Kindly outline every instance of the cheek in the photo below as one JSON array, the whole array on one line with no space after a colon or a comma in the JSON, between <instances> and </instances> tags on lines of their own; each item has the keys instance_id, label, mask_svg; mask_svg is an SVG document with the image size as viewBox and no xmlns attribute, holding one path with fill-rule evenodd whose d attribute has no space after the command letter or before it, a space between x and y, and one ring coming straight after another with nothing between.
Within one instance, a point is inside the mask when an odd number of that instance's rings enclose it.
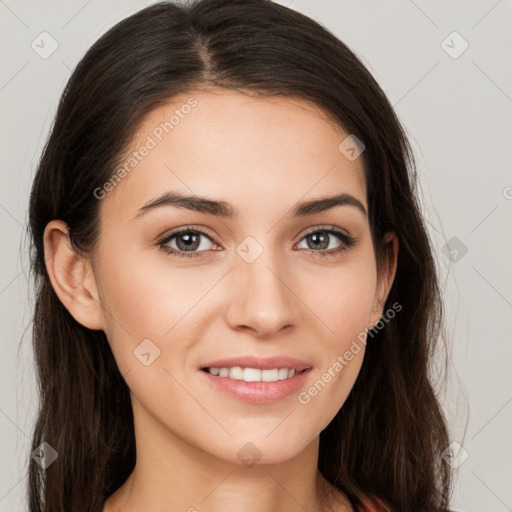
<instances>
[{"instance_id":1,"label":"cheek","mask_svg":"<svg viewBox=\"0 0 512 512\"><path fill-rule=\"evenodd\" d=\"M186 313L189 295L193 294L196 284L190 284L188 277L183 272L175 271L171 273L167 272L165 266L156 264L154 255L139 253L124 253L122 257L109 260L105 258L102 267L101 287L108 306L119 322L126 326L128 331L146 336L150 334L161 336L171 327L176 318Z\"/></svg>"},{"instance_id":2,"label":"cheek","mask_svg":"<svg viewBox=\"0 0 512 512\"><path fill-rule=\"evenodd\" d=\"M339 345L358 334L367 327L374 300L376 288L376 274L370 261L367 265L362 259L360 261L342 266L330 272L318 271L314 278L304 281L302 294L304 302L308 305L324 326L327 339L332 339L334 343Z\"/></svg>"},{"instance_id":3,"label":"cheek","mask_svg":"<svg viewBox=\"0 0 512 512\"><path fill-rule=\"evenodd\" d=\"M102 302L106 324L106 333L120 367L133 365L133 351L146 339L152 340L168 361L174 361L180 355L176 352L186 352L188 345L187 338L194 334L194 325L197 332L202 318L208 317L211 306L208 293L222 276L222 272L202 272L192 268L176 267L166 263L164 254L156 256L148 250L148 254L127 252L118 258L103 258L101 277ZM169 343L174 338L180 338L180 344Z\"/></svg>"},{"instance_id":4,"label":"cheek","mask_svg":"<svg viewBox=\"0 0 512 512\"><path fill-rule=\"evenodd\" d=\"M325 334L319 337L315 343L318 353L323 355L321 362L310 385L298 397L299 403L315 417L319 419L325 428L345 401L357 379L364 358L366 333L375 293L376 275L370 257L365 261L362 257L357 264L338 268L328 276L318 273L314 286L308 286L308 304L320 320L321 330Z\"/></svg>"}]
</instances>

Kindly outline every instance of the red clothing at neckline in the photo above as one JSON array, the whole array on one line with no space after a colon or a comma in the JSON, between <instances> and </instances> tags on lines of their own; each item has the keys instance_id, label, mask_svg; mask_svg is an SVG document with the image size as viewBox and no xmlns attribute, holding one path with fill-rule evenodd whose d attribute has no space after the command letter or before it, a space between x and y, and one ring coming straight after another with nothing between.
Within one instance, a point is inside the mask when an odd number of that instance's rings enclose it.
<instances>
[{"instance_id":1,"label":"red clothing at neckline","mask_svg":"<svg viewBox=\"0 0 512 512\"><path fill-rule=\"evenodd\" d=\"M385 502L378 498L373 496L369 497L360 497L363 504L363 509L360 510L360 512L390 512L390 508L385 504Z\"/></svg>"}]
</instances>

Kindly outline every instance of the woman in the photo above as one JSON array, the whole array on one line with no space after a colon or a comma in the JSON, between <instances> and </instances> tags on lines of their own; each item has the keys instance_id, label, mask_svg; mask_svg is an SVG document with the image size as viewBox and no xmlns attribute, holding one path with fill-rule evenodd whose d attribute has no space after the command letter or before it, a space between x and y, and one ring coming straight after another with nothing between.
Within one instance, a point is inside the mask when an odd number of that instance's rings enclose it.
<instances>
[{"instance_id":1,"label":"woman","mask_svg":"<svg viewBox=\"0 0 512 512\"><path fill-rule=\"evenodd\" d=\"M382 90L354 54L320 24L292 10L266 0L201 0L185 4L159 2L118 23L92 46L73 73L64 92L33 185L30 206L33 270L38 291L32 334L42 402L33 438L34 459L29 469L30 511L240 510L281 511L447 511L451 481L450 468L439 457L449 443L445 421L428 373L443 318L435 262L416 194L413 158L406 136Z\"/></svg>"}]
</instances>

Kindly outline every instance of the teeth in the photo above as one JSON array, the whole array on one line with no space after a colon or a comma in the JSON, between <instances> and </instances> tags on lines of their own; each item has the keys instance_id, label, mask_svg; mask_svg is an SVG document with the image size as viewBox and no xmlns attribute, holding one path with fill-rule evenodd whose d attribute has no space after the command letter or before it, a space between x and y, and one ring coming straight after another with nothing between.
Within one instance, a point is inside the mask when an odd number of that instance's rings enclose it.
<instances>
[{"instance_id":1,"label":"teeth","mask_svg":"<svg viewBox=\"0 0 512 512\"><path fill-rule=\"evenodd\" d=\"M243 380L243 369L240 367L233 367L229 369L229 378L232 379L239 380Z\"/></svg>"},{"instance_id":2,"label":"teeth","mask_svg":"<svg viewBox=\"0 0 512 512\"><path fill-rule=\"evenodd\" d=\"M288 369L284 368L282 368L278 370L278 379L281 380L285 380L288 376Z\"/></svg>"},{"instance_id":3,"label":"teeth","mask_svg":"<svg viewBox=\"0 0 512 512\"><path fill-rule=\"evenodd\" d=\"M267 369L263 370L253 370L253 371L258 373L261 378L261 381L266 382L274 382L279 380L279 369Z\"/></svg>"},{"instance_id":4,"label":"teeth","mask_svg":"<svg viewBox=\"0 0 512 512\"><path fill-rule=\"evenodd\" d=\"M243 377L244 381L249 382L254 382L261 381L262 379L262 371L258 369L250 368L246 368L244 369L243 370ZM231 376L231 372L230 370L230 374Z\"/></svg>"},{"instance_id":5,"label":"teeth","mask_svg":"<svg viewBox=\"0 0 512 512\"><path fill-rule=\"evenodd\" d=\"M296 373L295 369L280 368L270 369L244 368L240 367L222 368L213 368L207 368L207 371L213 375L223 377L228 377L235 380L243 380L247 382L275 382L279 380L284 380L293 377Z\"/></svg>"}]
</instances>

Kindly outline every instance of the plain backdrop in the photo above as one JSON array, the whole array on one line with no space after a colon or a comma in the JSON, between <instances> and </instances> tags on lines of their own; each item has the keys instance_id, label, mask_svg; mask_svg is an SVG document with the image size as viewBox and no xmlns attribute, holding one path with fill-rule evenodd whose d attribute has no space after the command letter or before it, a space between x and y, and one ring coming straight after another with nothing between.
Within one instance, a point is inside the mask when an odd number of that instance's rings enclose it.
<instances>
[{"instance_id":1,"label":"plain backdrop","mask_svg":"<svg viewBox=\"0 0 512 512\"><path fill-rule=\"evenodd\" d=\"M389 97L413 144L420 174L421 201L435 247L444 295L447 328L453 364L442 404L451 428L451 440L462 446L458 459L452 509L467 512L503 512L512 510L512 385L511 380L512 352L511 220L512 204L512 0L449 1L285 0L279 2L318 20L347 44L364 62ZM0 231L0 333L0 512L27 510L25 500L31 431L37 408L37 400L30 333L33 302L28 277L28 261L25 234L28 197L37 162L50 129L59 96L74 66L96 39L118 21L152 2L140 0L69 0L65 2L0 0L0 102L1 108Z\"/></svg>"}]
</instances>

